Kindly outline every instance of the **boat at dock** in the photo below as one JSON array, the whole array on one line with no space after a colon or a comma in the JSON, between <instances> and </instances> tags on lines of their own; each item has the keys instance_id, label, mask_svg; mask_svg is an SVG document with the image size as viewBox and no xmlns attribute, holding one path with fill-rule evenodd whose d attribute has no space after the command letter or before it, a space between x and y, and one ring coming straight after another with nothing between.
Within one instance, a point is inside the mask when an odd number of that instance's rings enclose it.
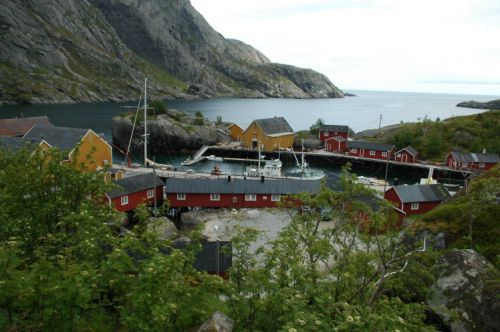
<instances>
[{"instance_id":1,"label":"boat at dock","mask_svg":"<svg viewBox=\"0 0 500 332\"><path fill-rule=\"evenodd\" d=\"M206 157L206 160L212 161L223 162L224 160L224 158L215 156L216 155L210 155Z\"/></svg>"}]
</instances>

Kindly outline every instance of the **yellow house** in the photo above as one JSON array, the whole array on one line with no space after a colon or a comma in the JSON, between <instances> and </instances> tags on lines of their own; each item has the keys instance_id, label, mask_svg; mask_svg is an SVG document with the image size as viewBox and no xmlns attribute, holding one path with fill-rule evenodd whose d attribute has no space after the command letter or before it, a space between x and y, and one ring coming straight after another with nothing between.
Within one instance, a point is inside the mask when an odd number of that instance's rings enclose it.
<instances>
[{"instance_id":1,"label":"yellow house","mask_svg":"<svg viewBox=\"0 0 500 332\"><path fill-rule=\"evenodd\" d=\"M89 129L70 128L60 127L49 127L36 125L25 134L23 138L28 139L38 139L47 142L51 147L58 148L67 156L67 161L76 162L79 168L91 171L99 169L112 164L112 147L102 138L93 131Z\"/></svg>"},{"instance_id":2,"label":"yellow house","mask_svg":"<svg viewBox=\"0 0 500 332\"><path fill-rule=\"evenodd\" d=\"M250 125L243 133L243 142L245 147L250 148L257 148L259 143L260 143L262 149L266 151L274 151L283 148L289 148L293 147L294 139L294 134L293 130L288 123L283 117L276 117L272 118L254 120Z\"/></svg>"},{"instance_id":3,"label":"yellow house","mask_svg":"<svg viewBox=\"0 0 500 332\"><path fill-rule=\"evenodd\" d=\"M233 123L234 124L230 124L227 128L227 130L232 139L236 141L242 141L243 137L243 129L239 126Z\"/></svg>"}]
</instances>

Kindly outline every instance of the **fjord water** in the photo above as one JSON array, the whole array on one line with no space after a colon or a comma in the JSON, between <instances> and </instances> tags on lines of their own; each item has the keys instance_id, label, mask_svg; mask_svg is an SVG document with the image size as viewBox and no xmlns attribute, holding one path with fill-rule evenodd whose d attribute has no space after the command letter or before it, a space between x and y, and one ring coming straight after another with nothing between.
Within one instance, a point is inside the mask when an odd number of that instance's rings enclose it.
<instances>
[{"instance_id":1,"label":"fjord water","mask_svg":"<svg viewBox=\"0 0 500 332\"><path fill-rule=\"evenodd\" d=\"M468 100L487 101L498 98L494 96L396 92L368 91L351 91L358 96L338 99L246 99L232 98L192 100L177 100L167 101L168 107L192 113L200 111L210 120L216 120L217 116L221 116L223 121L233 122L245 128L253 119L284 116L295 131L306 129L320 117L327 123L349 125L355 132L378 127L380 115L382 115L382 126L412 121L418 121L426 117L433 120L437 118L444 119L452 116L467 115L483 112L483 110L455 107L457 103ZM103 133L110 141L111 137L111 118L124 111L124 106L137 106L137 101L125 103L105 103L0 106L0 118L41 116L46 115L55 126L90 128L99 133ZM186 156L155 156L157 161L178 165ZM243 165L224 164L225 171L242 172ZM205 171L213 166L209 163L202 163L195 167ZM113 158L118 162L123 158L116 151Z\"/></svg>"},{"instance_id":2,"label":"fjord water","mask_svg":"<svg viewBox=\"0 0 500 332\"><path fill-rule=\"evenodd\" d=\"M233 122L244 128L254 119L281 116L285 117L295 131L306 129L320 117L327 123L349 125L355 132L378 127L380 114L382 117L382 126L403 122L416 121L425 117L434 120L439 117L441 120L449 117L479 113L484 110L455 107L457 103L468 100L487 101L498 98L498 96L423 93L372 91L352 91L357 97L314 99L252 99L230 98L190 100L175 100L167 101L168 107L192 113L200 111L210 120L216 120L217 116L221 116L223 121ZM0 118L41 116L46 115L55 126L90 128L99 133L104 133L109 140L111 136L111 118L124 111L124 106L137 106L137 102L123 103L54 104L50 105L19 105L13 106L5 105L0 107ZM138 86L138 96L141 91Z\"/></svg>"}]
</instances>

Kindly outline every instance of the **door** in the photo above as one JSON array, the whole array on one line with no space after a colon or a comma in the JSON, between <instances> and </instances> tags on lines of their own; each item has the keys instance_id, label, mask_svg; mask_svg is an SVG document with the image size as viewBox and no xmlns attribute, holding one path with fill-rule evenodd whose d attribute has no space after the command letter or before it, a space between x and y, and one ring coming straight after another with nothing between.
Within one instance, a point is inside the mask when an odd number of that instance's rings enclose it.
<instances>
[{"instance_id":1,"label":"door","mask_svg":"<svg viewBox=\"0 0 500 332\"><path fill-rule=\"evenodd\" d=\"M364 151L366 150L363 149L358 150L360 151L359 154L361 157L364 157Z\"/></svg>"},{"instance_id":2,"label":"door","mask_svg":"<svg viewBox=\"0 0 500 332\"><path fill-rule=\"evenodd\" d=\"M401 159L401 161L406 163L407 161L408 156L404 153L400 156L402 156Z\"/></svg>"}]
</instances>

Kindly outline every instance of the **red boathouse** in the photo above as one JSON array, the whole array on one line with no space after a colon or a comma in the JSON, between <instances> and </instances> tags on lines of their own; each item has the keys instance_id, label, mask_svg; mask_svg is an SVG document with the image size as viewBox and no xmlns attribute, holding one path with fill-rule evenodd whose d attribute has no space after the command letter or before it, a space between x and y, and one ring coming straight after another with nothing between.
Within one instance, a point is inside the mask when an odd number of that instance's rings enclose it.
<instances>
[{"instance_id":1,"label":"red boathouse","mask_svg":"<svg viewBox=\"0 0 500 332\"><path fill-rule=\"evenodd\" d=\"M495 166L500 160L498 154L494 153L471 153L451 152L446 159L446 166L453 169L464 170L487 170Z\"/></svg>"},{"instance_id":2,"label":"red boathouse","mask_svg":"<svg viewBox=\"0 0 500 332\"><path fill-rule=\"evenodd\" d=\"M321 142L323 142L330 138L338 136L340 136L346 139L347 140L349 136L349 127L345 125L322 125L319 129L319 138Z\"/></svg>"},{"instance_id":3,"label":"red boathouse","mask_svg":"<svg viewBox=\"0 0 500 332\"><path fill-rule=\"evenodd\" d=\"M168 178L165 187L166 196L169 202L170 208L191 207L214 208L257 208L276 207L278 203L282 201L285 196L307 192L314 193L319 191L320 187L320 180L312 180L276 179L271 180L265 179L232 179L229 175L227 179L200 179L178 178Z\"/></svg>"},{"instance_id":4,"label":"red boathouse","mask_svg":"<svg viewBox=\"0 0 500 332\"><path fill-rule=\"evenodd\" d=\"M440 184L431 184L429 185L403 185L395 186L386 191L384 195L385 199L394 203L401 218L406 216L424 213L433 209L450 196L448 192L444 186Z\"/></svg>"},{"instance_id":5,"label":"red boathouse","mask_svg":"<svg viewBox=\"0 0 500 332\"><path fill-rule=\"evenodd\" d=\"M331 138L327 138L325 141L325 150L331 152L345 152L347 149L347 144L348 140L345 138L341 136L336 136Z\"/></svg>"},{"instance_id":6,"label":"red boathouse","mask_svg":"<svg viewBox=\"0 0 500 332\"><path fill-rule=\"evenodd\" d=\"M391 159L393 154L395 150L395 146L391 144L385 144L372 142L362 141L348 141L347 146L349 155L367 158L386 160Z\"/></svg>"},{"instance_id":7,"label":"red boathouse","mask_svg":"<svg viewBox=\"0 0 500 332\"><path fill-rule=\"evenodd\" d=\"M399 162L408 163L416 163L417 161L418 155L418 151L411 146L408 146L396 152L395 153L395 158L394 156L395 161Z\"/></svg>"},{"instance_id":8,"label":"red boathouse","mask_svg":"<svg viewBox=\"0 0 500 332\"><path fill-rule=\"evenodd\" d=\"M121 212L126 212L135 209L139 204L144 203L152 205L156 201L157 206L163 204L163 191L164 183L160 178L152 173L147 173L128 177L113 182L116 186L116 188L106 194L110 204L112 206L117 210Z\"/></svg>"}]
</instances>

